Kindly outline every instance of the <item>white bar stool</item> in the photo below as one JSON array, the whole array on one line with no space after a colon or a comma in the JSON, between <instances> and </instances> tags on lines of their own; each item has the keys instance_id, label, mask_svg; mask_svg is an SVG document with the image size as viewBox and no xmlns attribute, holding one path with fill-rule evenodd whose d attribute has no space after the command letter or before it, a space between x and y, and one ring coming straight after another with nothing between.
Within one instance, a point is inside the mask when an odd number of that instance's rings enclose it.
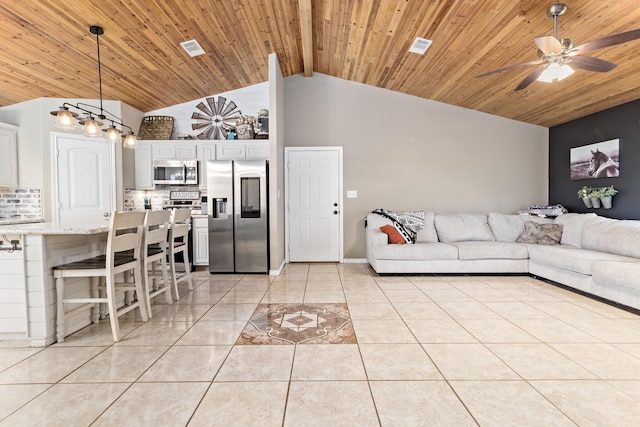
<instances>
[{"instance_id":1,"label":"white bar stool","mask_svg":"<svg viewBox=\"0 0 640 427\"><path fill-rule=\"evenodd\" d=\"M190 243L188 237L190 227L191 215L191 208L179 208L172 211L169 233L168 247L169 253L170 274L174 291L174 299L179 300L178 282L187 278L189 290L193 290L193 286L189 263L188 249ZM175 255L182 253L185 269L185 275L178 280L177 277L175 262Z\"/></svg>"},{"instance_id":2,"label":"white bar stool","mask_svg":"<svg viewBox=\"0 0 640 427\"><path fill-rule=\"evenodd\" d=\"M142 261L143 281L145 289L144 298L149 318L152 318L151 299L159 295L164 294L166 303L170 304L174 302L171 296L171 292L172 286L169 280L166 245L169 227L171 212L166 210L161 210L155 211L147 210L143 227L142 248ZM162 277L161 281L156 279Z\"/></svg>"},{"instance_id":3,"label":"white bar stool","mask_svg":"<svg viewBox=\"0 0 640 427\"><path fill-rule=\"evenodd\" d=\"M83 304L90 303L94 304L92 320L95 324L99 319L99 306L102 302L107 304L111 327L114 341L120 341L120 332L118 317L138 307L145 323L148 319L145 301L140 296L144 294L144 289L142 281L140 255L142 231L145 216L145 212L114 212L111 216L106 255L99 256L53 267L53 272L56 282L57 306L57 342L63 342L65 335L65 317L72 315L85 307L80 307L65 313L64 304ZM65 279L71 277L88 277L93 278L91 289L91 298L71 298L65 297ZM118 309L116 299L116 291L134 291L135 290L139 300ZM133 275L125 274L125 278L132 276L135 282L116 282L115 275L131 271ZM104 276L106 296L102 298L98 290L98 281Z\"/></svg>"}]
</instances>

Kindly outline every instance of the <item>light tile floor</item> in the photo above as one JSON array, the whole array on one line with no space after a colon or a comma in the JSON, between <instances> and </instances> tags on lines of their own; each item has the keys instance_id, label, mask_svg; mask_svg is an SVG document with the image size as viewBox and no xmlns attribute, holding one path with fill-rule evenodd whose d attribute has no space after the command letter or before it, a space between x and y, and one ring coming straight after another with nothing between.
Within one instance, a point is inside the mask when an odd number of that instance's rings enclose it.
<instances>
[{"instance_id":1,"label":"light tile floor","mask_svg":"<svg viewBox=\"0 0 640 427\"><path fill-rule=\"evenodd\" d=\"M153 319L144 325L133 313L122 318L124 339L114 345L108 324L92 325L68 337L63 344L38 349L7 341L0 342L0 426L90 425L99 426L414 426L429 425L456 426L637 426L640 421L640 319L637 315L535 279L521 276L437 276L379 277L364 265L291 264L277 277L197 273L193 292L183 287L180 301L171 305L155 305ZM235 345L259 303L340 304L347 302L357 344L292 344Z\"/></svg>"}]
</instances>

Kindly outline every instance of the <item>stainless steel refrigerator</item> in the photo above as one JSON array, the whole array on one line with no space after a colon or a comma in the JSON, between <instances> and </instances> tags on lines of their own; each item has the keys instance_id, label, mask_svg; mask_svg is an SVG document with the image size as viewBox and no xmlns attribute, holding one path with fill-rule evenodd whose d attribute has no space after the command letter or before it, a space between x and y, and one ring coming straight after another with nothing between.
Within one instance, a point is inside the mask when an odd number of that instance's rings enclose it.
<instances>
[{"instance_id":1,"label":"stainless steel refrigerator","mask_svg":"<svg viewBox=\"0 0 640 427\"><path fill-rule=\"evenodd\" d=\"M211 273L268 273L269 259L268 203L268 162L264 160L235 160L231 161L207 161L207 179L209 242L209 269Z\"/></svg>"}]
</instances>

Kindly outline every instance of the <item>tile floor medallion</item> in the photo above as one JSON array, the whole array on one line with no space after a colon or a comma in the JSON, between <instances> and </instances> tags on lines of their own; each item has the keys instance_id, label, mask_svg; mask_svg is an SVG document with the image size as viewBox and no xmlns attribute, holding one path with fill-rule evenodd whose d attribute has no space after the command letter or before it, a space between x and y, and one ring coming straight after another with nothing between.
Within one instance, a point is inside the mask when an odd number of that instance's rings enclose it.
<instances>
[{"instance_id":1,"label":"tile floor medallion","mask_svg":"<svg viewBox=\"0 0 640 427\"><path fill-rule=\"evenodd\" d=\"M347 305L339 303L329 304L259 304L245 328L235 344L358 344L351 321Z\"/></svg>"}]
</instances>

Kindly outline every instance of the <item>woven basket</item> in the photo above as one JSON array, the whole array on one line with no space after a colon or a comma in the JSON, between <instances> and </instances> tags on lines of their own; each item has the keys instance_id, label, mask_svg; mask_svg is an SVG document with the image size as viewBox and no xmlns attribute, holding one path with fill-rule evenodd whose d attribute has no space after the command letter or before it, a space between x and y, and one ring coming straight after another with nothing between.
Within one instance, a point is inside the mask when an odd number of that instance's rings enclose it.
<instances>
[{"instance_id":1,"label":"woven basket","mask_svg":"<svg viewBox=\"0 0 640 427\"><path fill-rule=\"evenodd\" d=\"M147 116L142 120L138 134L139 139L146 140L169 140L171 139L174 127L174 118L170 116Z\"/></svg>"}]
</instances>

